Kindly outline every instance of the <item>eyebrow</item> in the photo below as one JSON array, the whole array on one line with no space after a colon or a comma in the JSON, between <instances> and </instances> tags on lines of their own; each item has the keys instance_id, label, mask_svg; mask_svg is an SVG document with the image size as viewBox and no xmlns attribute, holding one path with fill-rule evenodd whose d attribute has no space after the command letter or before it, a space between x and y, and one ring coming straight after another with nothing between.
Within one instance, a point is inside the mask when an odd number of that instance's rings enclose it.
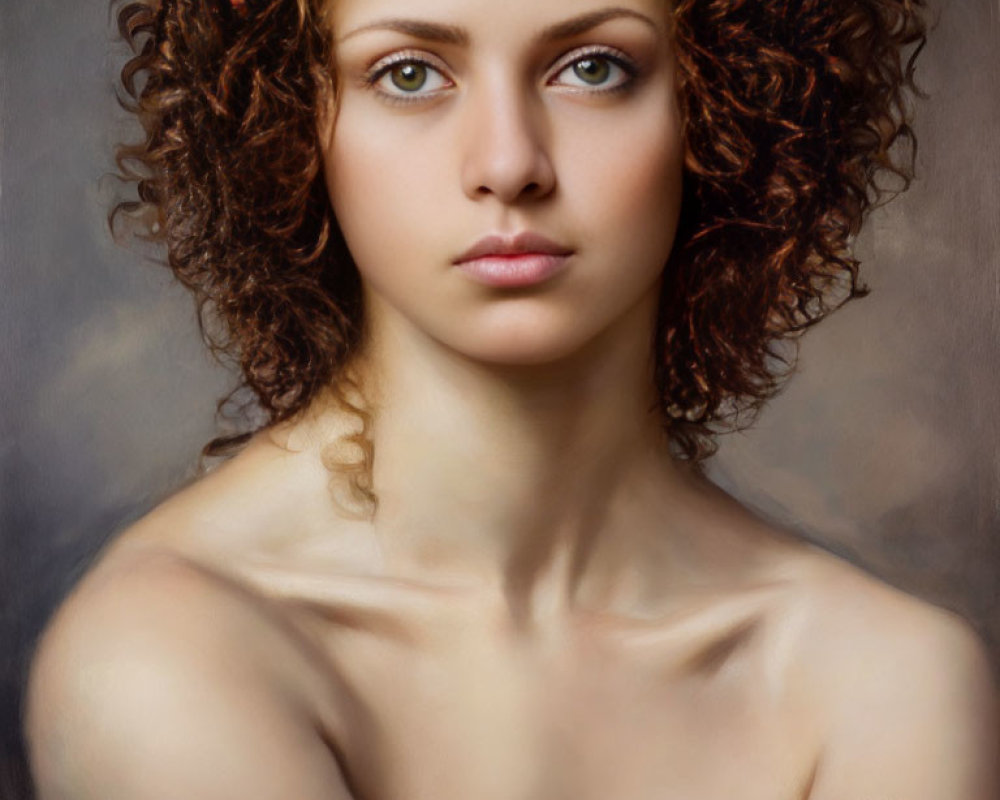
<instances>
[{"instance_id":1,"label":"eyebrow","mask_svg":"<svg viewBox=\"0 0 1000 800\"><path fill-rule=\"evenodd\" d=\"M338 42L342 42L359 34L375 30L387 30L402 33L426 41L459 45L468 45L470 40L469 35L463 28L455 26L415 20L398 18L392 18L377 21L358 28L351 31L340 38Z\"/></svg>"},{"instance_id":2,"label":"eyebrow","mask_svg":"<svg viewBox=\"0 0 1000 800\"><path fill-rule=\"evenodd\" d=\"M349 32L339 39L340 42L359 34L374 30L386 30L399 32L425 41L466 46L470 43L470 36L468 31L461 27L418 20L401 18L389 18L370 23ZM548 26L537 35L537 40L544 43L568 39L582 34L610 20L620 18L630 18L640 20L655 30L660 30L652 19L634 10L618 7L611 7L591 12Z\"/></svg>"},{"instance_id":3,"label":"eyebrow","mask_svg":"<svg viewBox=\"0 0 1000 800\"><path fill-rule=\"evenodd\" d=\"M610 7L581 15L563 22L557 23L546 28L542 31L538 38L542 42L552 42L572 38L588 31L610 20L620 18L630 18L639 20L645 23L655 31L659 30L654 21L648 17L634 10L617 7Z\"/></svg>"}]
</instances>

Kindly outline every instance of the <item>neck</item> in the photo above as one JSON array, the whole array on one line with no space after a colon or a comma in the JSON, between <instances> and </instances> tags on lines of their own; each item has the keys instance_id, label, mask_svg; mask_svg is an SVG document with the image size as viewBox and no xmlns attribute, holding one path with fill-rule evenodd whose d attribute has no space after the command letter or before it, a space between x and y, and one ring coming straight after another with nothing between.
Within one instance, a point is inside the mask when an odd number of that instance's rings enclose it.
<instances>
[{"instance_id":1,"label":"neck","mask_svg":"<svg viewBox=\"0 0 1000 800\"><path fill-rule=\"evenodd\" d=\"M510 367L476 362L426 339L401 318L382 314L371 338L364 367L366 387L374 388L374 487L380 502L374 525L388 571L432 580L469 579L495 587L518 617L528 618L581 606L609 608L633 604L648 590L643 573L664 575L665 523L687 478L670 457L654 404L649 352L653 310L645 308L570 357L536 367Z\"/></svg>"}]
</instances>

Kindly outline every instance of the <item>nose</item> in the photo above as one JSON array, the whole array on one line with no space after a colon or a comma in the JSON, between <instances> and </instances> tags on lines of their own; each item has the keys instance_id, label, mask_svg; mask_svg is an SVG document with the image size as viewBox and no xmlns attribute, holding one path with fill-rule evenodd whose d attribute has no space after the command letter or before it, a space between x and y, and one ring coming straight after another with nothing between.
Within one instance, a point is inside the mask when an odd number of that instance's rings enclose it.
<instances>
[{"instance_id":1,"label":"nose","mask_svg":"<svg viewBox=\"0 0 1000 800\"><path fill-rule=\"evenodd\" d=\"M466 195L477 200L490 196L505 204L541 199L554 191L556 178L545 140L546 128L544 110L540 102L533 102L530 94L519 90L509 82L497 81L495 86L482 91L468 102L465 144L462 167L462 184Z\"/></svg>"}]
</instances>

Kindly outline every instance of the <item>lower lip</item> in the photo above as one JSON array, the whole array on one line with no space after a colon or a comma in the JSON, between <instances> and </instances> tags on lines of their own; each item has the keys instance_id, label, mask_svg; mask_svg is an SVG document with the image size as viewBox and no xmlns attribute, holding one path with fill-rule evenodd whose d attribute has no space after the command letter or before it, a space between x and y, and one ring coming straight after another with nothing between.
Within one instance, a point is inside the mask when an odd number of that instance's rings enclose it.
<instances>
[{"instance_id":1,"label":"lower lip","mask_svg":"<svg viewBox=\"0 0 1000 800\"><path fill-rule=\"evenodd\" d=\"M546 281L562 271L568 263L570 255L558 255L529 253L509 256L490 256L459 262L456 266L477 282L494 288L522 288L537 285Z\"/></svg>"}]
</instances>

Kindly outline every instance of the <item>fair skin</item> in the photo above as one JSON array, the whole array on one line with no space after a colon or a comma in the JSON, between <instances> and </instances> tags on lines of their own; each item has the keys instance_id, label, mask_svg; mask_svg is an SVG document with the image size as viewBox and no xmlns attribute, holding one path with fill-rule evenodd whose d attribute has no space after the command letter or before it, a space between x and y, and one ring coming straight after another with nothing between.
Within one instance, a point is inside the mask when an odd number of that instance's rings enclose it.
<instances>
[{"instance_id":1,"label":"fair skin","mask_svg":"<svg viewBox=\"0 0 1000 800\"><path fill-rule=\"evenodd\" d=\"M502 8L479 0L338 0L331 12L340 82L337 106L319 113L331 200L364 280L368 336L359 366L374 412L374 483L381 504L373 519L353 519L332 502L325 450L350 421L322 400L295 422L261 433L242 454L160 507L117 540L58 614L39 650L29 690L28 736L41 799L316 798L529 800L639 798L989 800L997 795L997 727L992 681L982 647L963 624L765 526L670 456L653 413L648 358L660 271L671 247L679 206L683 146L668 23L662 0L620 0L611 14L603 0L512 0ZM557 273L525 287L488 286L454 262L481 237L526 232L541 234L565 251Z\"/></svg>"}]
</instances>

